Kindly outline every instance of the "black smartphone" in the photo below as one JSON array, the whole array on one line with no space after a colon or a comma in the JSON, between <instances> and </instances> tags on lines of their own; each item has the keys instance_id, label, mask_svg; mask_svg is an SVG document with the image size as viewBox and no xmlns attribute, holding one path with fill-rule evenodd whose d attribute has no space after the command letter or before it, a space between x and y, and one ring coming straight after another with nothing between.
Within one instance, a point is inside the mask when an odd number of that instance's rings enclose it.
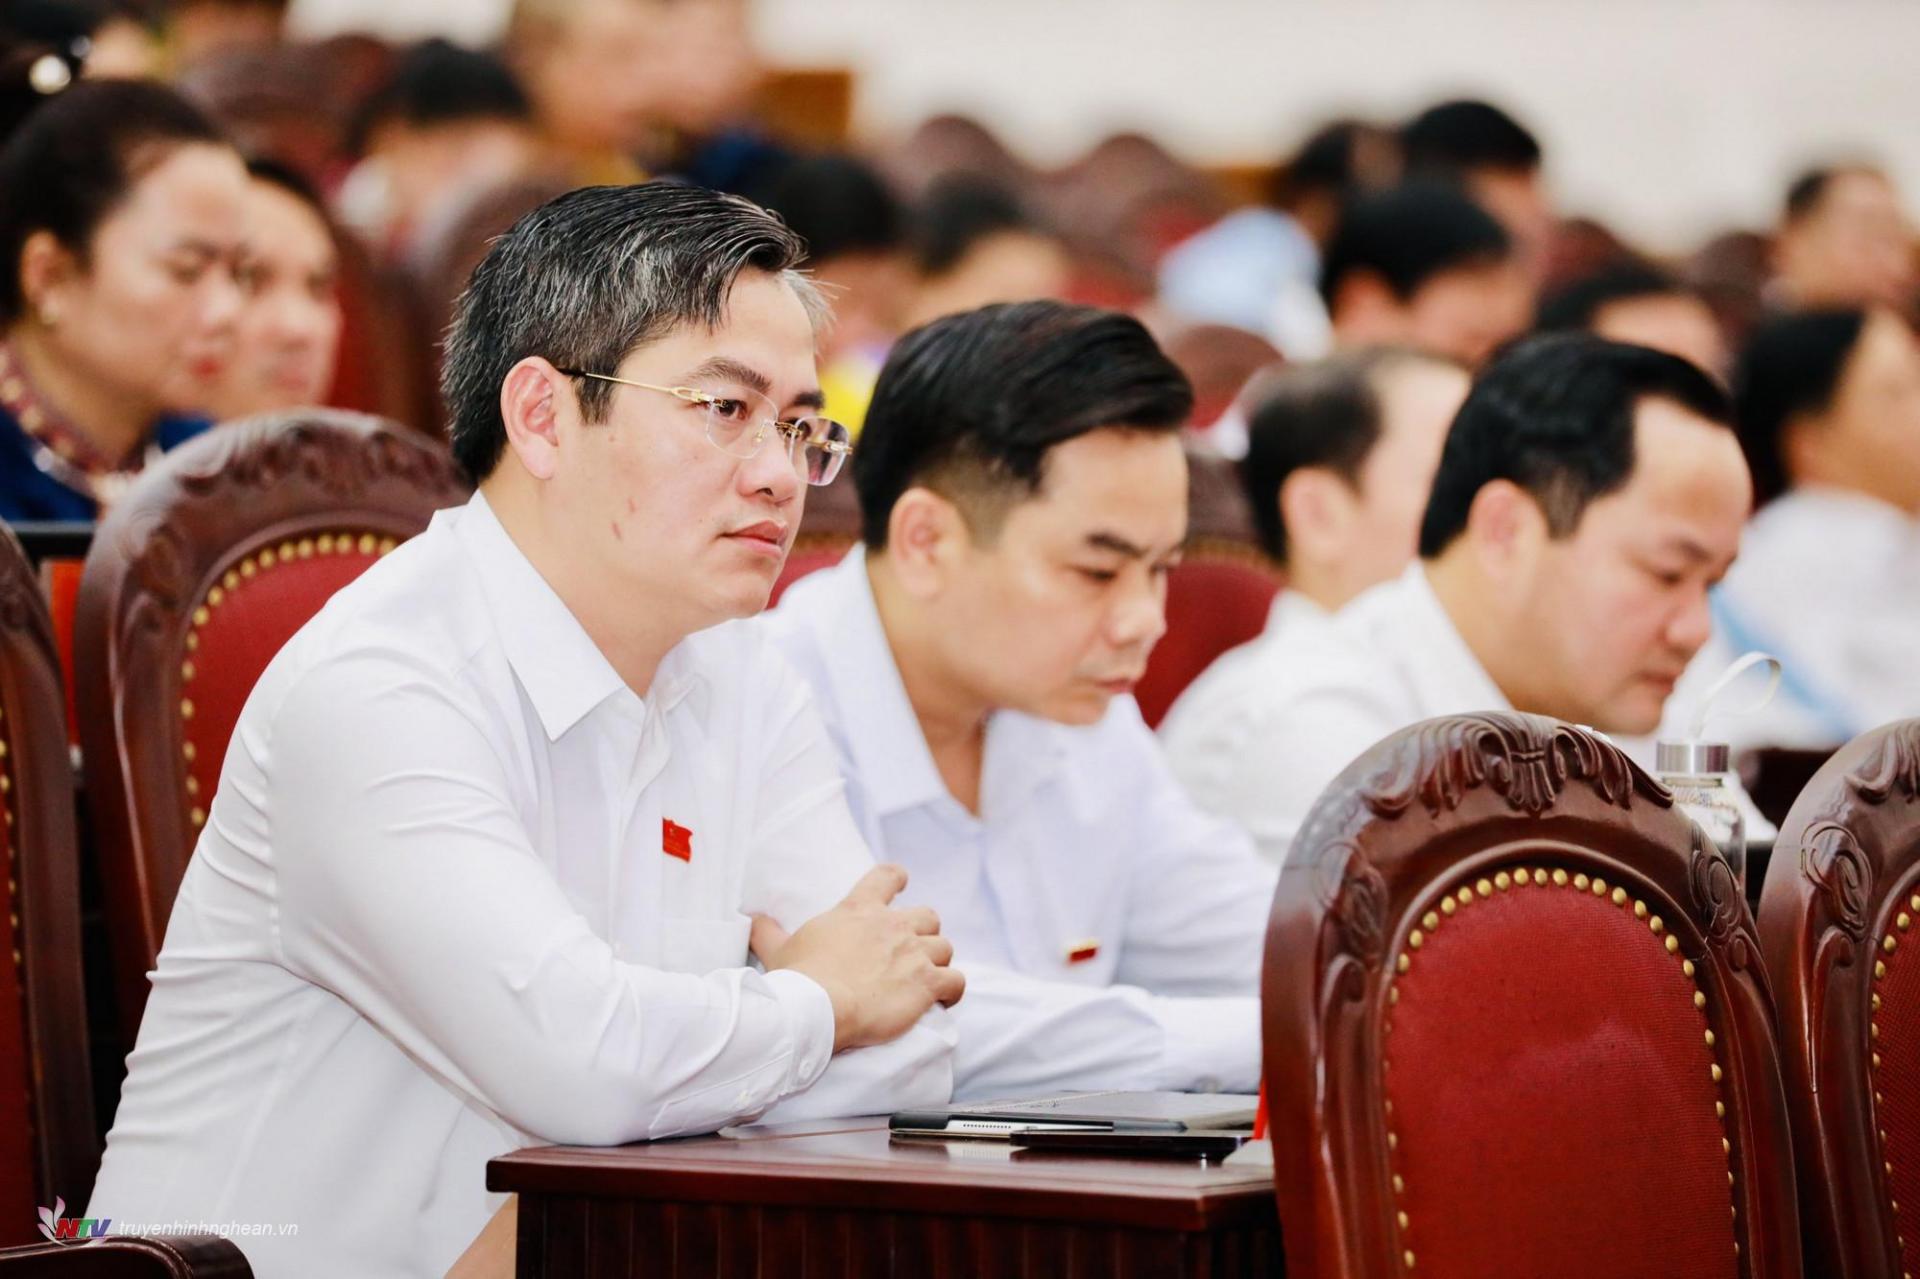
<instances>
[{"instance_id":1,"label":"black smartphone","mask_svg":"<svg viewBox=\"0 0 1920 1279\"><path fill-rule=\"evenodd\" d=\"M1042 1152L1075 1153L1097 1153L1123 1156L1220 1159L1236 1150L1252 1138L1248 1132L1221 1130L1191 1130L1179 1132L1120 1130L1101 1131L1034 1128L1014 1131L1007 1137L1013 1147Z\"/></svg>"}]
</instances>

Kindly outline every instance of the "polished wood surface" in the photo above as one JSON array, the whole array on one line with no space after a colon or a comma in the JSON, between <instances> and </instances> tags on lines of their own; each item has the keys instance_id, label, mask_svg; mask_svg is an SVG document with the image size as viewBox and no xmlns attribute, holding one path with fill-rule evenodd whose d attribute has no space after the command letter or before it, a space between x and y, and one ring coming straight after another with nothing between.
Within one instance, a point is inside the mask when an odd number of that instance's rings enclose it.
<instances>
[{"instance_id":1,"label":"polished wood surface","mask_svg":"<svg viewBox=\"0 0 1920 1279\"><path fill-rule=\"evenodd\" d=\"M65 707L52 627L34 572L16 539L0 527L0 806L6 825L0 856L6 863L0 931L12 939L0 954L22 1015L17 1024L0 1027L0 1053L18 1057L25 1066L26 1097L7 1097L0 1111L8 1123L26 1121L37 1204L52 1204L56 1195L84 1204L90 1191L99 1152L92 1110L80 937L81 916L73 770L67 746ZM0 1243L22 1242L32 1237L31 1216L0 1223Z\"/></svg>"},{"instance_id":2,"label":"polished wood surface","mask_svg":"<svg viewBox=\"0 0 1920 1279\"><path fill-rule=\"evenodd\" d=\"M1883 939L1900 934L1909 898L1920 883L1920 720L1904 720L1864 733L1837 751L1812 777L1782 823L1762 893L1758 924L1765 959L1775 984L1793 1120L1809 1274L1839 1279L1900 1279L1904 1271L1887 1154L1880 1147L1890 1128L1900 1138L1904 1113L1882 1113L1874 1072L1883 1045L1874 1026L1876 960L1895 948Z\"/></svg>"},{"instance_id":3,"label":"polished wood surface","mask_svg":"<svg viewBox=\"0 0 1920 1279\"><path fill-rule=\"evenodd\" d=\"M1279 1229L1266 1170L1181 1160L1105 1158L1018 1151L996 1142L891 1141L881 1119L732 1129L721 1135L613 1148L554 1147L517 1152L488 1164L488 1187L520 1194L519 1275L864 1276L1279 1275Z\"/></svg>"}]
</instances>

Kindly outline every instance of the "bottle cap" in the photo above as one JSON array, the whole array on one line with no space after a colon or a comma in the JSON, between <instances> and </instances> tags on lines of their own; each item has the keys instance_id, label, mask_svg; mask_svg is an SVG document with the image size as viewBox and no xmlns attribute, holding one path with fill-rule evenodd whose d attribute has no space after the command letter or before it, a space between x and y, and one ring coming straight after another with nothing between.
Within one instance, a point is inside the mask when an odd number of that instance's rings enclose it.
<instances>
[{"instance_id":1,"label":"bottle cap","mask_svg":"<svg viewBox=\"0 0 1920 1279\"><path fill-rule=\"evenodd\" d=\"M1662 774L1696 775L1724 773L1731 770L1731 749L1728 743L1692 741L1663 741L1655 744L1655 771Z\"/></svg>"}]
</instances>

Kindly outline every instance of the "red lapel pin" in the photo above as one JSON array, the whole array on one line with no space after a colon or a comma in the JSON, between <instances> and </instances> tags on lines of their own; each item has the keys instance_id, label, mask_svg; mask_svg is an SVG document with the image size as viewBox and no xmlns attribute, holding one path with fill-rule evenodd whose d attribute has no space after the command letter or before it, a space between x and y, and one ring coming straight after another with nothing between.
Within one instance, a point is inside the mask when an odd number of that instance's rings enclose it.
<instances>
[{"instance_id":1,"label":"red lapel pin","mask_svg":"<svg viewBox=\"0 0 1920 1279\"><path fill-rule=\"evenodd\" d=\"M691 829L680 825L670 819L663 819L662 825L663 839L663 851L666 855L690 862L691 856L691 842L693 833Z\"/></svg>"}]
</instances>

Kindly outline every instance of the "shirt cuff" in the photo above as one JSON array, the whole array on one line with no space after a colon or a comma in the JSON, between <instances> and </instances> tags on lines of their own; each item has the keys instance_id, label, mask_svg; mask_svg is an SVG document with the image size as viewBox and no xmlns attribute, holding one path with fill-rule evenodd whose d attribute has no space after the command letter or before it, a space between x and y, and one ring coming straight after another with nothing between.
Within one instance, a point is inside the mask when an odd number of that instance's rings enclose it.
<instances>
[{"instance_id":1,"label":"shirt cuff","mask_svg":"<svg viewBox=\"0 0 1920 1279\"><path fill-rule=\"evenodd\" d=\"M821 985L806 975L790 969L778 969L761 974L786 1015L789 1038L793 1046L788 1079L782 1095L791 1095L811 1087L825 1070L834 1053L835 1017L830 997Z\"/></svg>"},{"instance_id":2,"label":"shirt cuff","mask_svg":"<svg viewBox=\"0 0 1920 1279\"><path fill-rule=\"evenodd\" d=\"M1165 1035L1162 1062L1163 1077L1155 1087L1176 1091L1251 1093L1258 1090L1261 1066L1261 1023L1257 996L1175 997L1160 996L1153 999L1155 1016Z\"/></svg>"}]
</instances>

